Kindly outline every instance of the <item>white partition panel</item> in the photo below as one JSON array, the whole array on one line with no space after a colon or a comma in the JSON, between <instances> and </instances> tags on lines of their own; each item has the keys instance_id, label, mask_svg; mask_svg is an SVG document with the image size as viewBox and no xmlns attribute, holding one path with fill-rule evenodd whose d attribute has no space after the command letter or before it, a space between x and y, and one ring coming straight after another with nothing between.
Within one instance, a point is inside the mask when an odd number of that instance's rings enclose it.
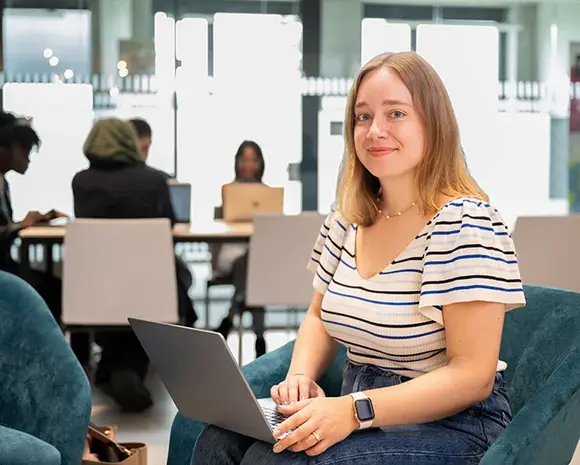
<instances>
[{"instance_id":1,"label":"white partition panel","mask_svg":"<svg viewBox=\"0 0 580 465\"><path fill-rule=\"evenodd\" d=\"M389 23L386 19L370 18L366 18L362 20L361 56L362 66L376 55L386 52L396 52L409 51L411 48L411 29L408 24L398 23Z\"/></svg>"},{"instance_id":2,"label":"white partition panel","mask_svg":"<svg viewBox=\"0 0 580 465\"><path fill-rule=\"evenodd\" d=\"M3 93L4 109L22 115L31 116L33 120L32 124L42 140L42 145L38 154L32 154L30 168L24 177L11 172L7 177L11 185L14 219L20 219L30 210L46 211L55 208L67 213L73 213L71 182L74 174L88 165L81 148L93 122L93 94L91 85L77 84L22 84L11 83L5 84Z\"/></svg>"}]
</instances>

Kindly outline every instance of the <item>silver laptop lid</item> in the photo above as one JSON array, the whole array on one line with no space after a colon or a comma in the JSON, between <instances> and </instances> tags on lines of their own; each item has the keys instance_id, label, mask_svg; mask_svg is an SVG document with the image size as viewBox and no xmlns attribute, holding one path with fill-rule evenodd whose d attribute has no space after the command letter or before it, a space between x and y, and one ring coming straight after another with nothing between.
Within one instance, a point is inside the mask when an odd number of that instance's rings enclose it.
<instances>
[{"instance_id":1,"label":"silver laptop lid","mask_svg":"<svg viewBox=\"0 0 580 465\"><path fill-rule=\"evenodd\" d=\"M231 353L223 336L215 332L129 318L129 322L178 409L184 416L218 426L235 432L271 443L276 442L255 397Z\"/></svg>"}]
</instances>

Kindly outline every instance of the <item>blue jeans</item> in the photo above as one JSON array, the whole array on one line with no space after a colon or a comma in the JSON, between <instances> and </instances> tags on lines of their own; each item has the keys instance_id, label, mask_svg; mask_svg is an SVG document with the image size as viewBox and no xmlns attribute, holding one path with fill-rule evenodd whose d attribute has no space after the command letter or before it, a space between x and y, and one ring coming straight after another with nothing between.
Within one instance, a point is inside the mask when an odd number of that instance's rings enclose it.
<instances>
[{"instance_id":1,"label":"blue jeans","mask_svg":"<svg viewBox=\"0 0 580 465\"><path fill-rule=\"evenodd\" d=\"M200 436L193 452L192 465L262 465L328 465L332 464L353 465L456 465L477 464L490 446L503 432L511 420L506 384L501 373L497 373L492 393L488 399L450 417L426 424L397 426L357 431L319 456L310 457L303 453L295 453L288 451L278 454L273 453L272 445L212 426L208 427ZM343 377L342 394L391 386L403 383L409 379L366 365L359 366L347 362Z\"/></svg>"}]
</instances>

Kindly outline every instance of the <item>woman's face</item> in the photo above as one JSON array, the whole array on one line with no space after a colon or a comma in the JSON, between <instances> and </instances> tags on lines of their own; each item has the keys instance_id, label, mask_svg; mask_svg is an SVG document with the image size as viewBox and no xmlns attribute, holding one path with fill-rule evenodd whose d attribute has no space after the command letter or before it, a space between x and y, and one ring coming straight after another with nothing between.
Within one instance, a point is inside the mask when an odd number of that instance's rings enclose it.
<instances>
[{"instance_id":1,"label":"woman's face","mask_svg":"<svg viewBox=\"0 0 580 465\"><path fill-rule=\"evenodd\" d=\"M257 176L261 166L259 158L255 151L252 147L245 147L242 154L238 161L238 169L241 177L246 179L259 177Z\"/></svg>"},{"instance_id":2,"label":"woman's face","mask_svg":"<svg viewBox=\"0 0 580 465\"><path fill-rule=\"evenodd\" d=\"M357 157L370 173L380 179L404 176L414 171L421 161L424 151L424 130L418 111L413 105L411 94L395 72L386 67L383 67L372 71L363 78L359 88L354 107L354 142Z\"/></svg>"}]
</instances>

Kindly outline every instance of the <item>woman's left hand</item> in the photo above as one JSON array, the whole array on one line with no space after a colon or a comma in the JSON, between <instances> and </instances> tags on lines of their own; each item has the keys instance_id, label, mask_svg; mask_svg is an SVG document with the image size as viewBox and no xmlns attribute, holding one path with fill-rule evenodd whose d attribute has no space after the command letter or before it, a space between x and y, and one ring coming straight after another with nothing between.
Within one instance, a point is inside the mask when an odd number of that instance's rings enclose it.
<instances>
[{"instance_id":1,"label":"woman's left hand","mask_svg":"<svg viewBox=\"0 0 580 465\"><path fill-rule=\"evenodd\" d=\"M294 452L304 451L308 456L315 456L321 454L333 445L343 440L358 428L358 422L355 417L352 398L348 396L334 398L314 398L278 407L280 413L291 416L280 424L273 436L278 437L292 430L285 438L278 441L274 447L274 452L278 453L287 449Z\"/></svg>"}]
</instances>

